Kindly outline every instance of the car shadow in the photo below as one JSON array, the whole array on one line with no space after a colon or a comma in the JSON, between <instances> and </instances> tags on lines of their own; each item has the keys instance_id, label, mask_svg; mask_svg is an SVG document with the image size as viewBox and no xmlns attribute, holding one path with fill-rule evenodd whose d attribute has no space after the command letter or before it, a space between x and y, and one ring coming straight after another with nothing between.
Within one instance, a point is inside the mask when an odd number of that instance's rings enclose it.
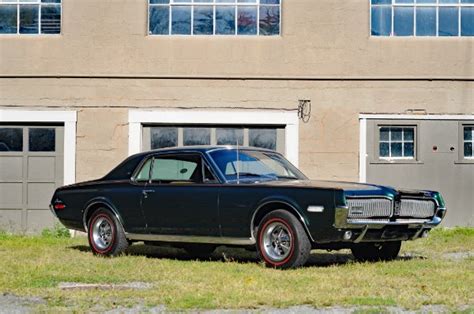
<instances>
[{"instance_id":1,"label":"car shadow","mask_svg":"<svg viewBox=\"0 0 474 314\"><path fill-rule=\"evenodd\" d=\"M169 247L138 244L132 244L124 254L134 256L144 256L148 258L169 259L184 261L192 261L196 260L203 261L214 261L244 263L261 263L256 252L251 251L241 248L226 247L222 246L218 247L212 255L204 257L198 257L190 255L183 249ZM304 267L327 267L347 264L356 262L348 250L333 252L313 251ZM396 260L408 260L425 259L425 257L409 253L400 255ZM68 247L82 252L91 252L90 246L82 245Z\"/></svg>"}]
</instances>

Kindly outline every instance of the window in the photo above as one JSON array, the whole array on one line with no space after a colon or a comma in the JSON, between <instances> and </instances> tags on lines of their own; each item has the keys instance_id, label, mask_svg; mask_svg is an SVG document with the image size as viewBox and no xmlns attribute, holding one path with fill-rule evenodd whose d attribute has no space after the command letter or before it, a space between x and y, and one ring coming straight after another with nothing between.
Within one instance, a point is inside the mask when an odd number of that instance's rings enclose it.
<instances>
[{"instance_id":1,"label":"window","mask_svg":"<svg viewBox=\"0 0 474 314\"><path fill-rule=\"evenodd\" d=\"M29 151L34 152L55 152L55 128L29 128Z\"/></svg>"},{"instance_id":2,"label":"window","mask_svg":"<svg viewBox=\"0 0 474 314\"><path fill-rule=\"evenodd\" d=\"M280 34L280 20L281 0L149 0L148 24L150 35L260 35L271 36Z\"/></svg>"},{"instance_id":3,"label":"window","mask_svg":"<svg viewBox=\"0 0 474 314\"><path fill-rule=\"evenodd\" d=\"M473 150L474 144L474 126L464 126L463 134L464 158L469 159L474 159L474 148Z\"/></svg>"},{"instance_id":4,"label":"window","mask_svg":"<svg viewBox=\"0 0 474 314\"><path fill-rule=\"evenodd\" d=\"M376 36L474 36L474 0L371 0L371 35Z\"/></svg>"},{"instance_id":5,"label":"window","mask_svg":"<svg viewBox=\"0 0 474 314\"><path fill-rule=\"evenodd\" d=\"M388 160L393 159L415 159L415 127L411 126L380 126L379 129L379 155L380 159L384 159Z\"/></svg>"},{"instance_id":6,"label":"window","mask_svg":"<svg viewBox=\"0 0 474 314\"><path fill-rule=\"evenodd\" d=\"M0 34L59 34L61 27L61 0L2 0L0 3Z\"/></svg>"},{"instance_id":7,"label":"window","mask_svg":"<svg viewBox=\"0 0 474 314\"><path fill-rule=\"evenodd\" d=\"M23 151L23 128L10 128L0 127L0 152L10 151L13 152L19 152Z\"/></svg>"},{"instance_id":8,"label":"window","mask_svg":"<svg viewBox=\"0 0 474 314\"><path fill-rule=\"evenodd\" d=\"M156 149L179 146L208 145L235 145L256 147L269 149L284 152L284 127L262 127L230 126L220 127L204 126L200 127L194 126L187 126L183 127L175 126L152 126L144 128L144 145L143 150ZM147 141L148 135L150 138L148 147Z\"/></svg>"}]
</instances>

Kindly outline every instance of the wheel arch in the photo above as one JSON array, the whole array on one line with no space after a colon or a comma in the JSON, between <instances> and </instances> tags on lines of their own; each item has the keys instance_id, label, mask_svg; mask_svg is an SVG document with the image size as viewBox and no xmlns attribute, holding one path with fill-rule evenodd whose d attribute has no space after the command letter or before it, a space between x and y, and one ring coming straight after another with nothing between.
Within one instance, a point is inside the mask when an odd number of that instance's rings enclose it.
<instances>
[{"instance_id":1,"label":"wheel arch","mask_svg":"<svg viewBox=\"0 0 474 314\"><path fill-rule=\"evenodd\" d=\"M88 231L88 222L91 216L94 212L100 208L105 208L111 211L112 213L116 218L120 224L123 230L125 231L123 221L118 211L112 203L106 199L102 197L98 197L93 199L88 202L83 211L83 223L84 229L87 233Z\"/></svg>"},{"instance_id":2,"label":"wheel arch","mask_svg":"<svg viewBox=\"0 0 474 314\"><path fill-rule=\"evenodd\" d=\"M315 242L309 230L308 225L306 219L297 208L296 206L285 200L281 200L268 200L259 205L252 215L251 222L250 226L251 238L255 240L256 238L256 228L261 222L264 217L271 212L277 210L286 210L298 219L301 223L307 235L311 242Z\"/></svg>"}]
</instances>

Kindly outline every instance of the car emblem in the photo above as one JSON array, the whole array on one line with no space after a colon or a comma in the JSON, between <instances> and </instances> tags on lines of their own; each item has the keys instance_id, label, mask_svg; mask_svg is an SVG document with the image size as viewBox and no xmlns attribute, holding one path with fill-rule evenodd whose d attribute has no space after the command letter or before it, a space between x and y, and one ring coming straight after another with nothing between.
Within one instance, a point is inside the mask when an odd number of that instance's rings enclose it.
<instances>
[{"instance_id":1,"label":"car emblem","mask_svg":"<svg viewBox=\"0 0 474 314\"><path fill-rule=\"evenodd\" d=\"M395 201L394 204L394 215L398 216L399 214L400 216L401 206L401 202L399 201Z\"/></svg>"}]
</instances>

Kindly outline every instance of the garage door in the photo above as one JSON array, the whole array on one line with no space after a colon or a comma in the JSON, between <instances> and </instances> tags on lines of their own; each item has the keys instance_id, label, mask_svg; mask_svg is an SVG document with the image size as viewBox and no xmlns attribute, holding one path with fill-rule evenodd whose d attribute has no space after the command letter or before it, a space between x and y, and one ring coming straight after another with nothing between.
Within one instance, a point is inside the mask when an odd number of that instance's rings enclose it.
<instances>
[{"instance_id":1,"label":"garage door","mask_svg":"<svg viewBox=\"0 0 474 314\"><path fill-rule=\"evenodd\" d=\"M264 126L260 127L252 126L218 125L220 126L191 126L193 125L183 126L158 125L152 126L148 125L143 128L143 133L142 150L147 150L178 146L207 145L237 145L265 148L277 151L283 154L285 151L285 130L284 126Z\"/></svg>"},{"instance_id":2,"label":"garage door","mask_svg":"<svg viewBox=\"0 0 474 314\"><path fill-rule=\"evenodd\" d=\"M444 226L474 226L474 156L473 152L474 134L474 121L438 120L369 120L367 122L367 157L366 161L367 177L367 182L391 185L397 187L416 189L422 188L440 191L445 199L449 212L444 222Z\"/></svg>"},{"instance_id":3,"label":"garage door","mask_svg":"<svg viewBox=\"0 0 474 314\"><path fill-rule=\"evenodd\" d=\"M8 125L2 124L0 128L0 229L13 232L21 232L34 233L39 232L43 229L54 225L55 219L48 208L50 200L55 188L63 184L63 153L64 127L60 125Z\"/></svg>"}]
</instances>

